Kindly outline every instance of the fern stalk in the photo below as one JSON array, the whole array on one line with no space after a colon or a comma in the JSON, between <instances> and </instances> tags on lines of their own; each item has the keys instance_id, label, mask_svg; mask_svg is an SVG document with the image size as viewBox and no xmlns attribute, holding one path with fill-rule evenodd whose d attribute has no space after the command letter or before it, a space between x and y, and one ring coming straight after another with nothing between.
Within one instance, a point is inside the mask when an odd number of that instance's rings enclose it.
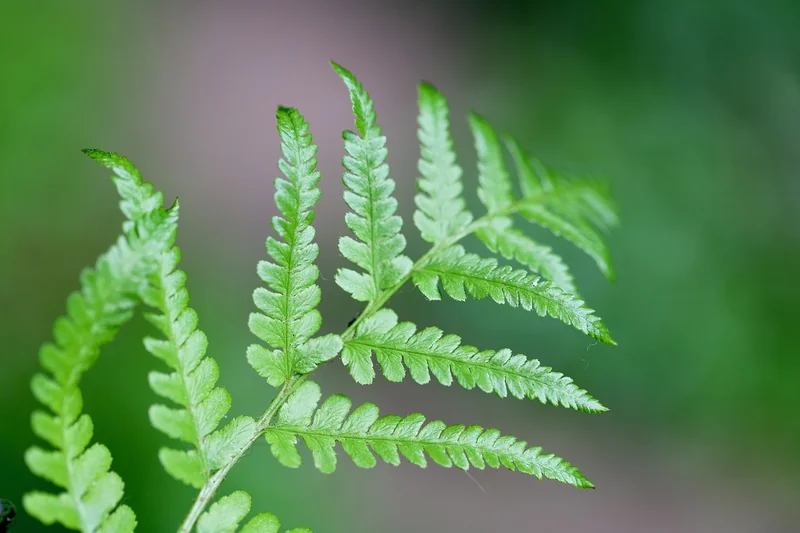
<instances>
[{"instance_id":1,"label":"fern stalk","mask_svg":"<svg viewBox=\"0 0 800 533\"><path fill-rule=\"evenodd\" d=\"M247 452L250 448L263 434L269 426L275 415L288 399L305 380L307 376L294 375L286 381L278 395L273 399L263 415L258 419L256 428L248 437L245 445L240 448L202 487L193 505L184 521L181 525L178 533L191 533L193 527L205 509L212 501L218 489L231 469Z\"/></svg>"}]
</instances>

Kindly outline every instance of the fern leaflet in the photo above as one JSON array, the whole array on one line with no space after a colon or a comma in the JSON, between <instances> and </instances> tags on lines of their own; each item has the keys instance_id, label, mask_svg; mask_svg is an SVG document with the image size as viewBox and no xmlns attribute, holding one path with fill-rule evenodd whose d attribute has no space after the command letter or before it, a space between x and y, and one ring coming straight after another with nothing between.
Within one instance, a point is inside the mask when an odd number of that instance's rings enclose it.
<instances>
[{"instance_id":1,"label":"fern leaflet","mask_svg":"<svg viewBox=\"0 0 800 533\"><path fill-rule=\"evenodd\" d=\"M546 279L551 281L565 292L577 295L578 291L571 273L561 257L554 253L550 247L540 244L512 226L511 220L507 218L501 218L492 220L492 224L483 227L476 232L476 236L483 242L490 251L497 253L507 259L513 259L537 273Z\"/></svg>"},{"instance_id":2,"label":"fern leaflet","mask_svg":"<svg viewBox=\"0 0 800 533\"><path fill-rule=\"evenodd\" d=\"M313 242L315 231L312 225L314 214L313 209L321 194L317 187L320 177L315 156L318 147L312 143L308 124L296 109L280 107L276 113L283 157L278 166L287 179L276 178L275 203L283 217L273 217L272 226L282 241L269 237L266 242L266 249L273 262L260 261L257 272L268 288L257 288L252 297L261 313L251 313L249 325L252 332L271 347L272 352L259 345L249 346L247 357L252 367L273 386L280 386L296 372L309 373L320 363L334 358L342 348L339 336L329 335L312 339L320 328L321 316L316 308L321 299L321 291L316 282L320 273L314 262L318 254L318 245Z\"/></svg>"},{"instance_id":3,"label":"fern leaflet","mask_svg":"<svg viewBox=\"0 0 800 533\"><path fill-rule=\"evenodd\" d=\"M567 239L594 259L600 270L611 280L614 276L609 251L602 237L594 228L591 223L605 231L619 224L616 209L603 185L596 181L577 179L566 175L546 166L538 160L527 155L515 140L508 138L507 145L515 163L524 199L519 203L518 212L526 219L549 230L555 234Z\"/></svg>"},{"instance_id":4,"label":"fern leaflet","mask_svg":"<svg viewBox=\"0 0 800 533\"><path fill-rule=\"evenodd\" d=\"M496 134L486 120L474 113L468 118L473 134L478 161L479 184L478 195L481 201L490 213L496 212L508 207L512 204L513 198L510 178L504 162L501 145Z\"/></svg>"},{"instance_id":5,"label":"fern leaflet","mask_svg":"<svg viewBox=\"0 0 800 533\"><path fill-rule=\"evenodd\" d=\"M427 464L426 454L438 465L446 467L454 466L466 470L471 466L482 469L486 466L494 468L504 467L543 478L553 479L582 488L594 487L576 468L560 458L550 454L543 454L540 447L528 448L527 443L493 429L485 429L479 426L447 425L439 421L425 423L425 417L419 413L403 417L394 415L380 416L375 404L365 403L350 413L351 401L343 395L332 395L317 409L321 394L319 386L307 380L289 399L279 413L278 422L265 432L274 456L286 467L298 467L302 462L296 447L297 438L301 437L314 456L315 466L324 473L334 472L337 462L335 445L338 441L356 465L363 468L370 468L377 464L373 452L390 465L399 465L401 455L411 463L424 468Z\"/></svg>"},{"instance_id":6,"label":"fern leaflet","mask_svg":"<svg viewBox=\"0 0 800 533\"><path fill-rule=\"evenodd\" d=\"M466 209L464 200L462 196L463 186L461 181L462 169L458 166L449 129L448 107L446 98L433 86L423 82L419 87L419 97L418 138L420 142L420 158L418 164L418 169L421 175L417 182L421 192L414 197L418 209L414 212L414 221L426 241L436 243L454 235L472 222L473 216Z\"/></svg>"},{"instance_id":7,"label":"fern leaflet","mask_svg":"<svg viewBox=\"0 0 800 533\"><path fill-rule=\"evenodd\" d=\"M343 236L338 243L341 254L366 272L361 273L345 268L339 269L335 278L338 285L358 301L373 302L385 291L399 282L411 269L411 260L402 253L407 242L401 233L402 219L396 215L397 201L392 195L396 184L389 176L389 167L385 162L387 154L386 140L377 124L373 101L357 79L347 70L332 62L334 70L344 81L348 89L359 135L348 130L343 133L347 155L343 159L344 172L343 181L347 189L344 193L344 200L353 212L346 213L346 224L359 240Z\"/></svg>"},{"instance_id":8,"label":"fern leaflet","mask_svg":"<svg viewBox=\"0 0 800 533\"><path fill-rule=\"evenodd\" d=\"M494 392L502 398L510 394L519 399L528 398L589 412L607 411L602 405L585 391L576 386L570 378L522 355L514 355L507 349L496 351L490 350L480 351L471 346L462 345L460 337L453 335L444 335L440 329L432 327L417 332L415 324L408 322L398 323L397 316L392 310L382 309L360 324L353 339L346 343L342 355L342 360L358 383L370 384L375 376L372 359L374 353L385 377L390 381L399 382L405 378L407 366L412 379L419 384L429 383L431 372L442 385L451 386L454 376L457 383L468 390L477 387L488 393Z\"/></svg>"},{"instance_id":9,"label":"fern leaflet","mask_svg":"<svg viewBox=\"0 0 800 533\"><path fill-rule=\"evenodd\" d=\"M208 343L205 334L197 328L198 318L196 312L188 306L188 293L185 287L186 274L177 268L180 257L180 249L174 248L161 256L160 268L152 277L151 286L142 293L143 301L160 312L145 315L163 335L165 339L145 338L145 348L162 361L173 371L168 374L154 371L149 374L149 381L154 392L180 406L176 409L162 404L152 405L149 414L152 425L169 436L191 445L189 451L163 447L159 452L159 458L166 471L176 479L197 488L202 487L214 471L222 466L255 428L255 421L248 417L240 417L231 421L228 427L213 433L229 409L231 402L230 394L224 389L215 386L219 375L219 367L214 359L205 356Z\"/></svg>"},{"instance_id":10,"label":"fern leaflet","mask_svg":"<svg viewBox=\"0 0 800 533\"><path fill-rule=\"evenodd\" d=\"M197 533L257 533L279 533L280 523L276 516L270 513L262 513L255 516L246 523L242 528L238 529L239 524L249 512L251 507L251 498L245 491L238 491L221 498L216 502L199 518L196 529ZM295 528L285 533L312 533L307 528Z\"/></svg>"},{"instance_id":11,"label":"fern leaflet","mask_svg":"<svg viewBox=\"0 0 800 533\"><path fill-rule=\"evenodd\" d=\"M598 340L610 344L615 344L603 322L575 296L564 292L551 282L545 281L522 270L515 270L508 266L498 266L496 259L485 259L465 251L461 245L454 245L433 256L429 262L414 273L413 282L428 299L437 300L441 298L438 287L440 281L445 292L455 300L465 301L467 292L477 300L489 296L496 302L535 311L541 316L550 315Z\"/></svg>"},{"instance_id":12,"label":"fern leaflet","mask_svg":"<svg viewBox=\"0 0 800 533\"><path fill-rule=\"evenodd\" d=\"M134 512L126 505L118 505L123 496L123 482L117 474L110 471L111 455L106 447L97 443L90 446L94 427L89 416L82 413L82 398L79 387L80 378L94 363L102 346L112 340L121 325L131 317L136 301L132 296L144 285L158 253L169 245L169 236L177 224L176 214L163 209L163 196L142 180L140 174L126 158L94 150L86 150L87 155L115 171L114 181L122 199L120 205L127 219L123 225L123 235L108 252L100 257L94 269L86 269L81 276L81 291L70 296L67 303L67 316L57 319L54 328L55 344L45 344L40 351L40 361L53 378L38 373L32 380L32 392L53 414L37 411L32 418L34 432L56 449L50 452L34 446L27 451L25 458L30 470L65 490L58 495L39 492L26 494L23 502L27 512L47 525L58 521L67 528L85 532L132 532L136 523Z\"/></svg>"}]
</instances>

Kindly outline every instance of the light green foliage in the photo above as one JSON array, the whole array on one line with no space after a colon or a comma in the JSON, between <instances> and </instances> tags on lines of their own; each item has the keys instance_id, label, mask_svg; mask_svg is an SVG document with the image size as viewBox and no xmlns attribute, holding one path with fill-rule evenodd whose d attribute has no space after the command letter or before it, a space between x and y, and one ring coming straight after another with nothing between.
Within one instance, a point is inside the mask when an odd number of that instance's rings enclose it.
<instances>
[{"instance_id":1,"label":"light green foliage","mask_svg":"<svg viewBox=\"0 0 800 533\"><path fill-rule=\"evenodd\" d=\"M317 187L320 177L315 156L318 147L313 144L308 124L296 109L280 107L276 115L283 157L278 166L286 178L275 179L275 203L282 216L273 217L272 226L282 241L269 237L266 242L266 249L273 262L261 261L258 266L258 274L268 287L256 289L253 296L254 302L261 312L251 314L249 323L252 333L265 342L272 350L256 345L249 346L247 357L252 367L272 385L278 387L296 372L305 373L313 371L317 365L337 356L341 348L341 341L335 334L313 339L321 324L321 317L316 308L321 298L321 291L316 282L320 272L314 262L318 254L318 245L313 242L315 231L312 225L314 214L313 208L319 199L320 191Z\"/></svg>"},{"instance_id":2,"label":"light green foliage","mask_svg":"<svg viewBox=\"0 0 800 533\"><path fill-rule=\"evenodd\" d=\"M159 458L166 471L175 478L199 489L215 470L221 467L239 448L255 427L255 421L248 417L236 418L219 432L213 433L230 408L231 398L227 391L215 385L220 374L216 360L205 356L208 342L204 333L197 328L198 314L189 307L185 273L177 268L180 257L179 249L173 248L160 256L159 268L152 274L150 286L142 291L143 302L159 311L145 316L163 335L164 339L146 338L144 343L147 350L162 361L172 372L168 374L156 371L150 372L149 381L154 392L180 406L176 408L161 404L152 405L149 412L152 425L169 436L190 445L190 449L161 448Z\"/></svg>"},{"instance_id":3,"label":"light green foliage","mask_svg":"<svg viewBox=\"0 0 800 533\"><path fill-rule=\"evenodd\" d=\"M358 467L371 468L376 464L375 453L383 461L396 466L400 464L401 456L411 463L424 468L428 465L426 455L438 465L466 470L471 466L482 469L488 466L494 468L504 467L536 476L556 480L583 488L592 487L591 483L574 467L562 459L550 454L543 454L540 447L529 448L525 442L493 429L485 429L479 426L446 425L438 420L425 424L425 417L418 413L403 417L394 415L380 416L378 408L372 404L363 404L350 413L351 401L343 395L332 395L316 410L322 392L314 382L305 382L279 413L278 422L266 431L266 437L276 458L285 466L294 467L300 465L300 457L296 449L297 438L302 437L306 445L312 452L316 468L325 473L334 472L337 461L335 446L337 441Z\"/></svg>"},{"instance_id":4,"label":"light green foliage","mask_svg":"<svg viewBox=\"0 0 800 533\"><path fill-rule=\"evenodd\" d=\"M490 350L480 351L474 347L462 345L460 337L453 335L444 335L440 329L432 327L417 332L415 324L408 322L398 323L397 316L392 310L383 309L360 324L353 339L345 345L342 357L356 381L363 384L371 384L375 375L372 360L373 352L387 380L399 382L404 379L407 367L412 379L419 384L429 383L431 373L442 385L450 386L454 380L461 386L467 389L478 387L485 392L494 392L502 398L510 394L517 398L529 398L590 412L606 411L600 403L574 384L571 379L522 355L515 355L508 349L497 351Z\"/></svg>"},{"instance_id":5,"label":"light green foliage","mask_svg":"<svg viewBox=\"0 0 800 533\"><path fill-rule=\"evenodd\" d=\"M462 170L457 163L449 128L449 111L445 97L430 84L422 83L419 87L419 97L418 138L420 142L420 158L418 164L418 169L421 175L417 183L421 192L415 196L415 202L418 208L414 215L414 221L426 242L437 243L456 234L472 222L473 216L466 209L462 196L463 186L461 182Z\"/></svg>"},{"instance_id":6,"label":"light green foliage","mask_svg":"<svg viewBox=\"0 0 800 533\"><path fill-rule=\"evenodd\" d=\"M58 319L53 329L55 343L43 345L39 360L50 375L38 374L31 380L34 396L51 412L36 411L31 419L34 432L52 446L53 451L34 446L25 453L30 470L64 490L58 495L40 492L28 493L23 502L27 512L48 525L58 521L67 528L85 532L106 531L132 531L137 523L132 510L124 505L117 507L123 496L123 481L111 470L111 452L101 444L92 444L93 424L88 415L84 414L79 384L81 377L95 362L102 346L112 340L120 326L130 318L136 302L134 294L142 287L160 252L170 245L170 236L177 224L176 213L163 210L163 196L142 180L138 172L128 160L117 155L88 149L87 155L116 171L114 182L122 198L121 207L127 218L123 226L123 235L110 250L99 258L94 269L86 269L81 276L81 290L71 295L67 303L67 315Z\"/></svg>"},{"instance_id":7,"label":"light green foliage","mask_svg":"<svg viewBox=\"0 0 800 533\"><path fill-rule=\"evenodd\" d=\"M359 301L374 302L387 290L395 286L411 269L411 260L402 254L407 242L401 233L402 219L396 215L397 201L392 195L396 184L389 176L389 167L385 162L387 154L386 140L377 124L373 101L357 79L347 70L334 63L333 67L346 84L350 95L358 134L350 131L343 132L346 155L342 160L345 171L343 178L346 190L343 198L352 211L346 214L346 223L358 240L348 237L342 237L339 242L339 249L343 256L363 269L365 273L359 273L350 269L340 269L335 276L337 284Z\"/></svg>"},{"instance_id":8,"label":"light green foliage","mask_svg":"<svg viewBox=\"0 0 800 533\"><path fill-rule=\"evenodd\" d=\"M251 499L245 491L238 491L220 499L210 506L209 510L199 518L196 533L255 533L279 533L280 523L276 516L270 513L262 513L255 516L246 523L242 528L238 529L239 524L250 511ZM300 528L287 531L287 533L311 533L309 529Z\"/></svg>"},{"instance_id":9,"label":"light green foliage","mask_svg":"<svg viewBox=\"0 0 800 533\"><path fill-rule=\"evenodd\" d=\"M473 113L468 119L473 133L478 160L478 176L480 184L478 191L478 195L481 201L490 213L497 212L512 205L513 199L511 185L511 181L504 163L501 145L494 131L485 119Z\"/></svg>"},{"instance_id":10,"label":"light green foliage","mask_svg":"<svg viewBox=\"0 0 800 533\"><path fill-rule=\"evenodd\" d=\"M345 222L355 237L342 237L338 249L361 270L338 269L336 283L366 307L342 333L317 336L322 324L313 210L320 197L316 153L307 122L296 109L280 107L276 113L282 153L274 198L279 214L271 220L276 236L266 238L267 261L260 261L257 271L266 286L255 290L249 328L263 343L249 346L246 357L258 374L280 390L260 417L235 416L219 429L231 406L231 394L218 385L219 365L206 354L208 342L189 303L185 273L179 269L180 251L175 245L179 204L165 210L162 198L128 160L116 154L88 149L87 154L112 170L126 220L118 242L81 276L81 290L68 298L66 314L53 327L54 342L43 346L39 356L45 372L32 378L33 395L48 409L33 413L33 431L52 448L31 447L25 457L31 471L60 488L59 494L36 492L25 495L24 508L36 519L86 533L126 533L134 530L136 517L123 501L123 481L110 469L112 457L106 446L92 442L93 422L83 411L79 380L141 301L153 310L146 316L161 336L144 340L146 349L161 360L162 369L149 373L150 386L170 405L156 404L150 410L151 425L184 445L160 449L159 458L168 474L200 490L177 533L279 533L280 525L274 514L262 513L248 519L252 498L241 490L215 500L219 487L233 466L263 434L280 464L300 467L299 439L311 450L318 470L333 473L337 463L337 442L359 467L370 468L380 460L397 466L404 459L424 468L430 460L444 467L505 468L585 488L594 486L577 469L564 460L495 429L430 422L421 414L380 416L377 406L367 402L354 410L348 397L332 395L320 405L321 389L306 376L339 354L356 382L369 385L375 377L374 359L387 380L402 381L408 373L417 384L441 383L591 412L605 412L605 407L566 376L510 350L480 350L435 327L420 329L383 306L410 280L431 300L441 299L440 288L453 299L482 298L552 316L601 341L614 344L605 325L579 297L575 281L563 260L552 250L514 226L517 215L567 239L588 253L610 279L613 272L603 235L619 223L605 186L555 170L530 157L511 138L505 142L515 163L521 195L516 195L497 132L475 113L469 117L477 154L478 197L488 212L476 219L466 208L462 175L453 147L447 101L431 84L419 85L419 172L414 223L431 248L414 263L403 254L406 245L388 166L386 144L369 94L348 70L332 64L349 91L357 132L344 132L344 201L350 209ZM473 233L492 252L521 265L518 269L466 251L459 241ZM296 528L288 533L311 533Z\"/></svg>"},{"instance_id":11,"label":"light green foliage","mask_svg":"<svg viewBox=\"0 0 800 533\"><path fill-rule=\"evenodd\" d=\"M437 300L441 297L438 288L439 281L447 295L459 301L465 300L468 293L478 300L490 295L495 302L534 311L541 316L552 316L598 340L610 344L615 344L601 320L575 296L565 292L552 283L520 270L516 270L508 266L499 266L495 259L487 259L466 252L462 246L454 245L437 254L424 266L414 273L414 282L423 294L431 300Z\"/></svg>"},{"instance_id":12,"label":"light green foliage","mask_svg":"<svg viewBox=\"0 0 800 533\"><path fill-rule=\"evenodd\" d=\"M549 167L537 159L527 155L515 140L509 138L507 144L515 163L523 196L518 205L518 212L526 219L570 241L594 259L601 271L611 280L614 276L609 251L602 236L595 228L605 232L617 226L619 222L615 207L606 186L597 180L580 179Z\"/></svg>"},{"instance_id":13,"label":"light green foliage","mask_svg":"<svg viewBox=\"0 0 800 533\"><path fill-rule=\"evenodd\" d=\"M511 227L512 221L507 218L499 218L492 221L492 224L482 228L475 233L491 252L499 253L504 258L514 260L545 278L551 281L565 292L577 295L578 291L572 275L560 256L556 255L550 247L537 242L515 228Z\"/></svg>"}]
</instances>

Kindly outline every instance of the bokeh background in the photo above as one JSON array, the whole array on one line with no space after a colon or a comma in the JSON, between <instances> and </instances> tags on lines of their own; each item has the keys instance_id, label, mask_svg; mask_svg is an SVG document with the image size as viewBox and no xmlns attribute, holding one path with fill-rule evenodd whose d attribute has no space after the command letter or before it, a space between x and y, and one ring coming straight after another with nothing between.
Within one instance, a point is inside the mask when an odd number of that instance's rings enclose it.
<instances>
[{"instance_id":1,"label":"bokeh background","mask_svg":"<svg viewBox=\"0 0 800 533\"><path fill-rule=\"evenodd\" d=\"M299 106L311 123L319 150L324 195L318 211L325 331L339 331L359 309L331 280L342 260L335 245L344 230L340 180L341 130L353 127L346 93L326 62L332 58L352 69L371 91L389 142L391 165L412 254L424 249L411 224L416 157L416 81L431 80L451 98L454 132L472 206L476 181L465 113L474 108L552 164L609 177L622 210L623 226L611 239L619 281L609 285L586 259L564 242L552 241L573 266L586 299L605 318L620 347L599 346L562 324L482 301L430 303L407 288L392 306L405 318L460 334L470 343L483 348L511 347L569 374L612 409L596 416L434 385L377 383L369 388L356 386L339 363L325 366L316 377L327 393L342 392L400 414L422 411L434 419L496 426L579 464L599 488L586 492L508 472L380 467L362 472L343 459L335 476L323 476L309 464L296 471L282 469L259 443L227 480L222 490L249 489L257 511L275 511L287 527L307 526L318 532L492 531L559 532L797 532L800 494L800 344L797 333L800 262L800 4L790 0L563 0L558 2L366 1L360 2L3 2L0 13L0 495L19 502L24 491L47 486L27 472L21 457L31 443L29 378L38 369L37 352L82 270L113 241L122 222L108 173L81 155L79 148L94 147L126 153L167 196L182 199L180 238L192 298L234 401L233 414L257 414L273 393L248 367L243 352L252 340L246 325L269 221L278 147L273 111L278 104ZM173 532L195 495L162 472L155 455L167 439L149 428L146 411L153 399L145 374L158 363L140 347L147 325L138 317L108 348L84 383L87 409L127 485L126 500L138 513L141 531ZM13 531L31 533L48 530L22 514Z\"/></svg>"}]
</instances>

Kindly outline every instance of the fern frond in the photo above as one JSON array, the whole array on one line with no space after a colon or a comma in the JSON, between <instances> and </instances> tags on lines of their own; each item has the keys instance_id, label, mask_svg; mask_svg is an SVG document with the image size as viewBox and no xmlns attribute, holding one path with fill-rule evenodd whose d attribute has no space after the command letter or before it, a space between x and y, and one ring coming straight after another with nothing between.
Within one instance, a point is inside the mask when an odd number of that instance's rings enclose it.
<instances>
[{"instance_id":1,"label":"fern frond","mask_svg":"<svg viewBox=\"0 0 800 533\"><path fill-rule=\"evenodd\" d=\"M426 241L436 243L454 235L472 222L473 216L467 209L462 195L463 187L461 179L462 169L458 166L449 129L449 110L446 98L433 86L423 82L419 87L418 93L419 97L418 138L420 142L420 158L418 164L420 175L417 182L420 193L414 197L418 209L414 212L414 222Z\"/></svg>"},{"instance_id":2,"label":"fern frond","mask_svg":"<svg viewBox=\"0 0 800 533\"><path fill-rule=\"evenodd\" d=\"M508 207L512 204L513 200L511 181L503 157L502 147L494 130L487 121L475 113L470 113L469 122L473 134L478 160L479 185L478 194L481 201L490 213L496 212Z\"/></svg>"},{"instance_id":3,"label":"fern frond","mask_svg":"<svg viewBox=\"0 0 800 533\"><path fill-rule=\"evenodd\" d=\"M251 314L249 324L251 331L270 347L271 351L257 344L248 348L248 360L253 368L273 386L280 386L296 372L307 373L313 370L317 365L338 355L341 348L341 340L333 334L312 340L320 328L321 316L316 308L322 296L317 281L320 272L314 262L318 254L318 245L314 242L313 209L320 197L320 191L317 187L320 177L315 156L317 147L312 141L308 123L296 109L280 107L277 113L277 122L283 156L278 165L286 179L276 178L275 204L283 217L273 217L272 225L281 240L269 237L266 242L266 250L273 262L261 261L258 266L258 274L268 287L256 289L253 296L254 302L261 312Z\"/></svg>"},{"instance_id":4,"label":"fern frond","mask_svg":"<svg viewBox=\"0 0 800 533\"><path fill-rule=\"evenodd\" d=\"M208 344L206 335L198 327L198 315L188 304L189 298L185 285L187 275L177 268L180 258L180 250L176 247L162 254L158 271L151 276L150 286L141 293L144 302L158 311L145 316L163 335L164 339L146 338L144 344L150 353L163 361L172 372L168 374L154 371L149 374L150 387L159 395L178 405L178 409L158 403L150 408L149 414L152 425L169 436L192 446L189 450L162 447L158 457L166 471L174 478L196 488L202 487L214 471L222 466L255 429L255 421L248 417L239 417L231 421L226 427L215 433L217 427L230 408L231 396L225 389L215 386L219 375L219 367L215 360L205 355Z\"/></svg>"},{"instance_id":5,"label":"fern frond","mask_svg":"<svg viewBox=\"0 0 800 533\"><path fill-rule=\"evenodd\" d=\"M427 464L426 453L436 464L446 467L454 466L466 470L471 466L481 469L487 466L494 468L504 467L543 478L553 479L582 488L594 487L576 468L562 459L551 454L543 454L540 447L528 447L527 443L493 429L485 429L479 426L447 425L439 421L425 423L425 417L419 413L403 417L394 415L380 416L378 408L373 404L364 404L351 412L351 401L343 395L332 395L317 409L321 394L319 386L308 380L291 396L279 413L277 424L267 429L265 434L273 454L284 466L299 467L301 459L296 447L298 437L302 437L306 445L312 451L316 468L325 473L334 472L337 461L335 445L338 441L357 466L371 469L376 463L373 452L390 465L399 465L401 455L411 463L424 468Z\"/></svg>"},{"instance_id":6,"label":"fern frond","mask_svg":"<svg viewBox=\"0 0 800 533\"><path fill-rule=\"evenodd\" d=\"M173 246L177 232L178 203L165 212L161 193L153 193L157 201L146 201L133 196L135 200L165 217L166 222L152 227L147 231L137 227L132 237L150 252L148 256L153 267L137 291L143 302L158 311L145 316L164 335L164 339L146 338L144 344L146 349L166 364L172 373L150 372L149 379L151 388L159 395L179 405L178 409L162 405L152 405L149 414L152 425L169 436L193 445L191 450L164 448L159 452L159 458L166 471L178 480L198 488L238 449L254 430L255 422L246 416L233 419L226 428L212 434L230 407L230 395L223 389L214 387L220 371L215 360L205 357L207 338L197 327L198 318L196 312L189 307L185 273L177 269L180 258L180 250ZM125 183L126 176L139 175L134 166L126 159L96 151L95 156L115 172L118 181Z\"/></svg>"},{"instance_id":7,"label":"fern frond","mask_svg":"<svg viewBox=\"0 0 800 533\"><path fill-rule=\"evenodd\" d=\"M563 291L551 282L543 280L525 271L512 269L508 266L499 266L496 260L482 258L474 254L466 253L462 246L454 245L433 256L429 262L414 272L412 281L426 297L432 300L440 300L438 285L440 281L445 292L455 300L465 301L467 292L477 300L489 296L496 302L535 311L541 316L552 316L598 340L610 344L615 344L603 322L580 299Z\"/></svg>"},{"instance_id":8,"label":"fern frond","mask_svg":"<svg viewBox=\"0 0 800 533\"><path fill-rule=\"evenodd\" d=\"M518 211L522 217L529 221L549 230L553 233L571 242L593 259L603 274L610 280L614 280L614 273L609 251L601 236L591 227L584 222L575 222L549 209L538 202L522 203Z\"/></svg>"},{"instance_id":9,"label":"fern frond","mask_svg":"<svg viewBox=\"0 0 800 533\"><path fill-rule=\"evenodd\" d=\"M528 155L513 138L507 138L507 145L514 161L523 194L523 200L519 204L518 212L526 219L549 230L571 242L594 259L600 270L611 280L614 276L609 251L602 237L595 229L595 226L605 231L619 224L618 217L615 206L604 184L596 180L577 179L546 166L539 160Z\"/></svg>"},{"instance_id":10,"label":"fern frond","mask_svg":"<svg viewBox=\"0 0 800 533\"><path fill-rule=\"evenodd\" d=\"M261 513L249 520L242 528L238 529L239 524L249 512L251 507L251 497L245 491L238 491L221 498L216 502L198 519L196 533L257 533L279 533L280 523L276 516L270 513ZM307 528L295 528L285 533L312 533Z\"/></svg>"},{"instance_id":11,"label":"fern frond","mask_svg":"<svg viewBox=\"0 0 800 533\"><path fill-rule=\"evenodd\" d=\"M472 346L462 345L460 336L446 335L438 328L430 327L418 332L416 326L409 322L398 323L397 315L392 310L382 309L358 325L354 338L344 345L342 360L358 383L370 384L375 376L372 359L374 353L385 377L390 381L399 382L405 378L407 367L412 379L419 384L429 383L431 372L442 385L450 386L454 380L467 390L476 387L504 398L509 394L519 399L528 398L589 412L600 412L608 410L585 391L576 386L570 378L522 355L514 355L509 349L480 351Z\"/></svg>"},{"instance_id":12,"label":"fern frond","mask_svg":"<svg viewBox=\"0 0 800 533\"><path fill-rule=\"evenodd\" d=\"M578 291L571 273L561 257L554 253L550 247L540 244L512 226L511 220L507 218L498 218L489 225L483 227L476 232L476 236L483 242L490 251L498 253L507 259L512 259L536 272L546 279L551 281L565 292L577 295Z\"/></svg>"},{"instance_id":13,"label":"fern frond","mask_svg":"<svg viewBox=\"0 0 800 533\"><path fill-rule=\"evenodd\" d=\"M367 302L375 301L387 289L391 288L407 274L411 267L411 260L402 254L407 242L401 233L402 219L396 215L397 201L392 195L396 184L389 176L389 168L386 162L386 140L377 124L373 103L368 93L350 72L337 64L332 63L334 69L347 85L355 118L355 124L359 134L349 131L343 132L347 155L343 159L344 172L343 181L347 189L344 193L344 200L353 212L346 213L346 224L358 240L348 237L342 237L339 242L339 249L343 256L364 270L364 274L344 268L338 270L335 279L339 286L357 300Z\"/></svg>"},{"instance_id":14,"label":"fern frond","mask_svg":"<svg viewBox=\"0 0 800 533\"><path fill-rule=\"evenodd\" d=\"M58 319L53 328L55 344L45 344L40 351L41 364L53 377L37 374L32 381L33 394L52 412L36 411L32 418L33 432L54 447L50 452L36 446L28 450L25 459L32 472L52 482L65 491L57 495L41 492L27 493L22 501L27 512L45 524L60 523L67 528L84 532L132 532L137 522L133 511L125 505L118 505L123 496L123 480L110 469L112 457L108 449L99 443L91 444L94 427L89 416L81 413L83 407L79 384L81 377L95 362L102 346L112 340L121 325L131 317L136 302L135 293L142 287L159 253L170 244L170 235L177 222L176 213L163 210L163 196L142 180L138 172L128 160L116 154L87 149L86 154L115 171L114 182L122 198L121 207L127 219L123 225L123 235L110 250L99 258L94 269L86 269L81 276L81 290L71 295L67 303L67 315Z\"/></svg>"}]
</instances>

